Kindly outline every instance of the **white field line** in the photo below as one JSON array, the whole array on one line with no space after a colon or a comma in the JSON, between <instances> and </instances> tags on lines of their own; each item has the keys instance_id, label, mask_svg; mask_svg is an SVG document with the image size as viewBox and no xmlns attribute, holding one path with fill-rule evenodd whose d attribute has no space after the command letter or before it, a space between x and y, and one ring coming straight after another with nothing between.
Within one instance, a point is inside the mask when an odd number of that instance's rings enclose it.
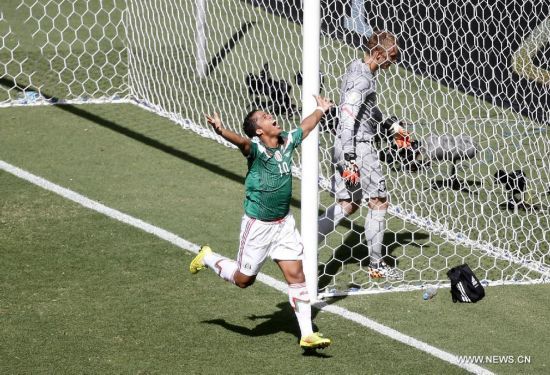
<instances>
[{"instance_id":1,"label":"white field line","mask_svg":"<svg viewBox=\"0 0 550 375\"><path fill-rule=\"evenodd\" d=\"M67 189L5 162L0 159L0 169L12 174L20 178L90 209L154 235L173 244L182 249L197 253L200 247L170 232L92 200L71 190ZM324 303L319 303L315 306L323 311L329 312L359 324L381 334L431 355L449 363L469 371L474 374L494 374L488 370L475 364L464 363L455 355L437 348L372 320L364 316L341 307ZM287 284L265 274L259 273L257 280L285 294L287 293Z\"/></svg>"}]
</instances>

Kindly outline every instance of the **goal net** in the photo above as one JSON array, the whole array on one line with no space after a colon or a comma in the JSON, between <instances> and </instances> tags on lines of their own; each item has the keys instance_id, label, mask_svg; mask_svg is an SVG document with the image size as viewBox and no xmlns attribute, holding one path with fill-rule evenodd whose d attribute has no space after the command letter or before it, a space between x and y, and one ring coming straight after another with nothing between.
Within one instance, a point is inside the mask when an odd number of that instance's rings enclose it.
<instances>
[{"instance_id":1,"label":"goal net","mask_svg":"<svg viewBox=\"0 0 550 375\"><path fill-rule=\"evenodd\" d=\"M446 284L448 268L465 263L490 284L547 282L550 275L550 171L550 144L548 140L550 85L550 17L546 1L503 0L496 6L474 0L404 3L399 1L321 0L320 72L321 94L339 103L341 79L349 62L363 57L362 45L374 29L389 30L398 37L401 54L396 66L377 74L377 101L385 117L393 115L406 121L411 137L420 142L424 161L418 169L390 142L378 142L390 203L383 243L386 262L401 271L398 279L373 279L368 275L369 251L365 238L366 204L318 243L318 284L320 296L420 288L428 284ZM101 102L128 102L167 117L182 127L231 147L205 124L202 114L218 110L231 129L239 133L243 116L254 107L274 113L285 130L298 125L301 116L303 11L301 0L280 1L274 0L160 0L153 2L133 0L22 0L18 8L0 7L0 106ZM331 156L338 113L333 111L320 126L319 145L320 175L320 213L335 203L330 181L335 171ZM459 139L471 141L473 151L455 158L447 156L441 142ZM300 159L296 158L293 170L300 177Z\"/></svg>"}]
</instances>

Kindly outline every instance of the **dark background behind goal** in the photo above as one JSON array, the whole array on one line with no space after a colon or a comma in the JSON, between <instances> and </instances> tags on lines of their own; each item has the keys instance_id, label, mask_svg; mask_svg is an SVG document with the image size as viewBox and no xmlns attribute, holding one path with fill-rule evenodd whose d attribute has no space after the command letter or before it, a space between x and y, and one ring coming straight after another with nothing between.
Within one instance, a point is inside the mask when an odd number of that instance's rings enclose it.
<instances>
[{"instance_id":1,"label":"dark background behind goal","mask_svg":"<svg viewBox=\"0 0 550 375\"><path fill-rule=\"evenodd\" d=\"M533 65L545 71L538 81L519 76L512 68L512 56L536 27L550 17L550 3L546 0L525 1L517 0L498 1L493 4L471 0L458 1L441 0L434 2L430 0L387 0L382 2L363 1L365 22L375 29L385 29L399 35L402 52L400 64L417 73L434 79L446 85L500 106L510 108L542 123L550 121L548 104L550 100L550 41L543 42L533 59ZM323 33L359 47L363 37L345 28L346 18L350 17L352 5L357 4L362 0L321 0ZM274 0L242 0L301 24L301 0L292 0L281 2Z\"/></svg>"}]
</instances>

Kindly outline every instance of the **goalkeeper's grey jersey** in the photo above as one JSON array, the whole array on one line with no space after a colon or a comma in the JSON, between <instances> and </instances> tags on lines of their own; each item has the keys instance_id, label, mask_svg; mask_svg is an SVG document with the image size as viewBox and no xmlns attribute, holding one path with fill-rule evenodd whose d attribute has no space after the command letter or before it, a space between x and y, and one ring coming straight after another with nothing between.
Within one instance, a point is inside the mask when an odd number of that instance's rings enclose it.
<instances>
[{"instance_id":1,"label":"goalkeeper's grey jersey","mask_svg":"<svg viewBox=\"0 0 550 375\"><path fill-rule=\"evenodd\" d=\"M368 66L361 60L355 60L348 66L345 74L342 79L339 109L340 116L337 134L341 139L343 149L344 153L355 152L355 142L369 141L373 138L377 131L378 127L382 120L382 114L376 105L377 101L376 96L376 78Z\"/></svg>"}]
</instances>

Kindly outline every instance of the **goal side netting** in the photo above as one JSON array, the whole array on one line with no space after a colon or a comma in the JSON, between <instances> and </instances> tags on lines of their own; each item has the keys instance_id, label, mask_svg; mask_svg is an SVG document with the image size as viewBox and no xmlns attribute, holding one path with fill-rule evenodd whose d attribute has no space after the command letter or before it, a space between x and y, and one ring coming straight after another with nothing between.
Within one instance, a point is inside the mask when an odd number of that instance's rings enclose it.
<instances>
[{"instance_id":1,"label":"goal side netting","mask_svg":"<svg viewBox=\"0 0 550 375\"><path fill-rule=\"evenodd\" d=\"M504 0L497 6L475 1L420 1L411 6L399 1L321 0L320 93L339 103L341 79L349 62L362 58L362 46L374 29L388 30L398 36L401 55L397 65L377 75L377 101L384 115L405 120L412 138L424 145L424 164L415 168L384 139L377 144L391 201L383 243L386 262L402 272L398 279L372 279L368 273L369 251L365 237L366 205L340 223L332 233L320 239L317 257L318 289L321 296L400 290L447 283L447 269L466 262L480 278L492 284L545 282L550 278L550 148L548 129L550 118L550 13L545 1ZM203 114L219 110L226 124L239 134L243 116L255 107L274 113L285 130L297 126L302 114L304 15L301 1L252 0L194 1L162 0L151 2L132 0L53 1L23 0L17 8L3 7L0 12L0 106L111 102L132 103L168 118L184 128L232 148L206 125ZM331 159L338 113L334 110L319 126L319 212L335 203L331 182L335 169ZM435 144L433 140L468 139L474 152L444 154L454 146ZM298 154L292 170L300 178L301 160Z\"/></svg>"}]
</instances>

